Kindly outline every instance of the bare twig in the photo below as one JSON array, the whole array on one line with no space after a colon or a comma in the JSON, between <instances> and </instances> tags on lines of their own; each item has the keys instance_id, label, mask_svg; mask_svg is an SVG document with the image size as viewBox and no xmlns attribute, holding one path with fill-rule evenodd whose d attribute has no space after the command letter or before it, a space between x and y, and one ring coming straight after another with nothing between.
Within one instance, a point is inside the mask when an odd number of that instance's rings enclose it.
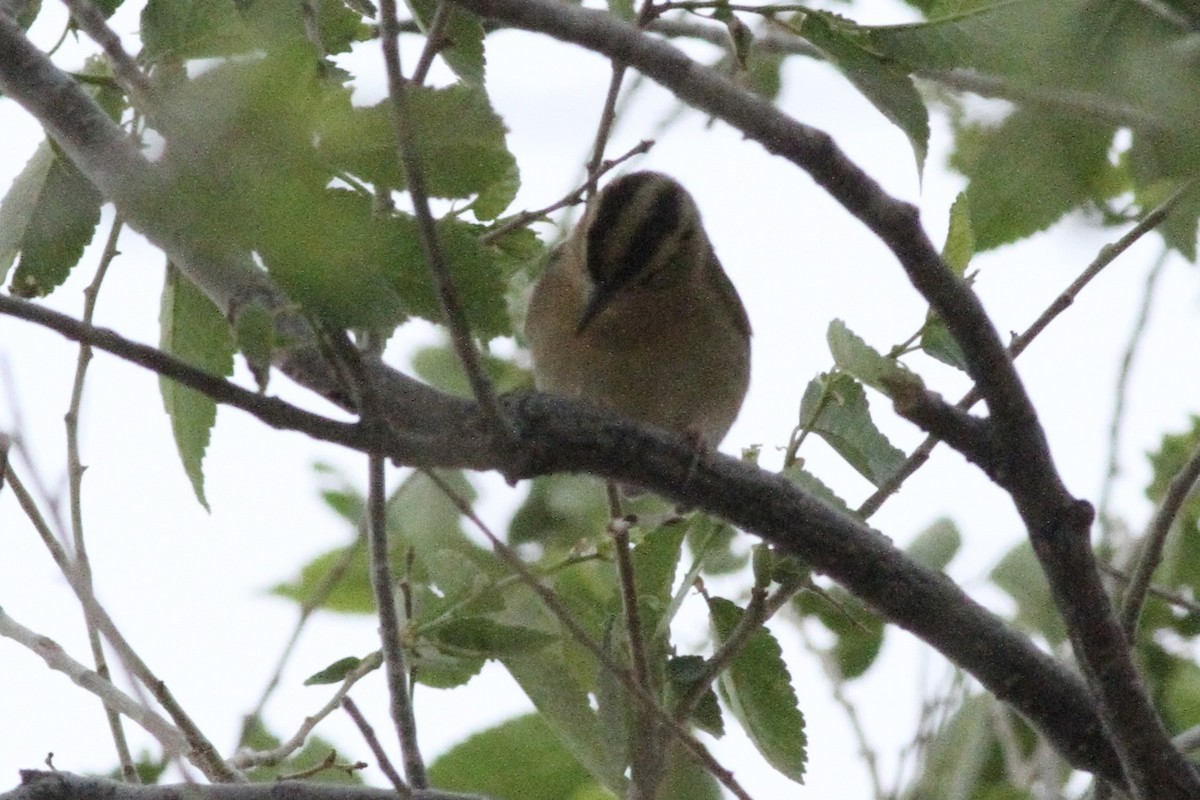
<instances>
[{"instance_id":1,"label":"bare twig","mask_svg":"<svg viewBox=\"0 0 1200 800\"><path fill-rule=\"evenodd\" d=\"M1170 251L1165 243L1160 254L1147 274L1137 315L1121 358L1114 394L1115 398L1109 429L1107 466L1103 483L1097 500L1097 515L1100 532L1099 546L1103 547L1111 542L1112 518L1109 510L1112 494L1119 471L1121 429L1125 420L1125 412L1135 357L1139 350L1149 321L1151 308L1156 288Z\"/></svg>"},{"instance_id":2,"label":"bare twig","mask_svg":"<svg viewBox=\"0 0 1200 800\"><path fill-rule=\"evenodd\" d=\"M253 710L247 716L247 720L260 718L268 700L279 684L284 669L298 641L303 629L314 611L321 606L346 573L350 565L366 544L365 527L354 542L345 548L338 560L329 570L318 585L301 605L299 616L291 634L277 662L274 670Z\"/></svg>"},{"instance_id":3,"label":"bare twig","mask_svg":"<svg viewBox=\"0 0 1200 800\"><path fill-rule=\"evenodd\" d=\"M1192 600L1176 592L1172 592L1152 584L1147 589L1148 594L1163 600L1167 603L1184 610L1191 614L1200 615L1200 602ZM1109 564L1101 562L1100 567L1101 571L1126 585L1130 583L1131 577L1128 573Z\"/></svg>"},{"instance_id":4,"label":"bare twig","mask_svg":"<svg viewBox=\"0 0 1200 800\"><path fill-rule=\"evenodd\" d=\"M280 400L244 389L231 382L192 366L157 349L128 340L108 329L89 326L67 316L30 302L0 294L0 313L26 320L53 330L73 341L84 342L203 393L215 402L233 406L249 413L273 428L299 431L321 440L334 442L360 450L366 447L365 432L358 425L336 421L305 411Z\"/></svg>"},{"instance_id":5,"label":"bare twig","mask_svg":"<svg viewBox=\"0 0 1200 800\"><path fill-rule=\"evenodd\" d=\"M368 524L368 539L372 576L390 703L390 712L396 727L408 782L413 789L422 789L429 786L417 739L417 730L409 687L409 670L401 639L401 622L398 616L393 588L387 530L387 506L385 480L385 462L383 456L371 455L369 459Z\"/></svg>"},{"instance_id":6,"label":"bare twig","mask_svg":"<svg viewBox=\"0 0 1200 800\"><path fill-rule=\"evenodd\" d=\"M15 641L43 659L49 668L65 675L82 688L98 697L106 707L113 709L134 721L157 739L166 752L174 754L187 754L192 748L187 738L180 730L154 711L146 707L123 692L104 677L71 658L59 644L48 637L36 633L18 623L0 608L0 635Z\"/></svg>"},{"instance_id":7,"label":"bare twig","mask_svg":"<svg viewBox=\"0 0 1200 800\"><path fill-rule=\"evenodd\" d=\"M74 560L80 580L88 587L87 592L91 595L93 578L84 537L82 506L82 480L84 471L79 448L79 418L87 369L92 357L92 347L86 342L81 342L68 410L65 416L68 468L68 489L70 501L70 516L74 547ZM119 215L113 221L98 268L91 284L84 291L85 301L81 324L91 326L100 288L109 267L117 253L117 244L123 225ZM121 767L123 779L130 783L139 783L140 779L125 734L119 714L113 708L105 707L106 716ZM106 679L110 679L107 662L95 623L88 615L86 604L84 610L89 642L97 673Z\"/></svg>"},{"instance_id":8,"label":"bare twig","mask_svg":"<svg viewBox=\"0 0 1200 800\"><path fill-rule=\"evenodd\" d=\"M342 707L352 719L377 760L379 768L384 772L399 796L410 799L413 795L411 788L405 783L392 764L371 726L350 697L344 697L342 701Z\"/></svg>"},{"instance_id":9,"label":"bare twig","mask_svg":"<svg viewBox=\"0 0 1200 800\"><path fill-rule=\"evenodd\" d=\"M91 587L80 580L68 554L40 514L32 498L15 475L10 475L10 484L27 516L31 521L58 568L85 609L86 613L113 648L126 668L152 693L190 743L182 752L212 780L224 782L239 782L245 778L224 763L215 748L173 696L165 684L148 666L129 644L106 611L91 592Z\"/></svg>"},{"instance_id":10,"label":"bare twig","mask_svg":"<svg viewBox=\"0 0 1200 800\"><path fill-rule=\"evenodd\" d=\"M511 430L509 422L497 400L494 389L481 364L460 299L444 254L431 210L408 97L409 85L401 70L398 46L398 25L395 0L380 0L381 28L380 33L388 81L390 103L397 140L399 158L404 168L408 190L412 199L423 251L437 290L438 298L458 356L468 377L475 398L496 432L502 435Z\"/></svg>"},{"instance_id":11,"label":"bare twig","mask_svg":"<svg viewBox=\"0 0 1200 800\"><path fill-rule=\"evenodd\" d=\"M1200 446L1197 446L1178 473L1171 479L1166 492L1146 532L1139 543L1139 557L1129 584L1123 596L1120 608L1121 623L1131 643L1135 639L1138 621L1153 574L1160 562L1167 538L1178 513L1195 488L1200 477Z\"/></svg>"},{"instance_id":12,"label":"bare twig","mask_svg":"<svg viewBox=\"0 0 1200 800\"><path fill-rule=\"evenodd\" d=\"M585 195L594 184L593 180L586 180L584 184L549 206L533 211L525 211L520 213L484 234L480 238L480 242L485 245L492 243L511 231L522 228L559 210L582 202ZM618 158L603 161L594 176L597 179L634 156L647 153L654 143L650 140L643 140Z\"/></svg>"},{"instance_id":13,"label":"bare twig","mask_svg":"<svg viewBox=\"0 0 1200 800\"><path fill-rule=\"evenodd\" d=\"M107 23L103 14L90 0L63 0L77 24L103 49L112 63L115 76L129 94L137 106L148 112L154 112L152 100L153 91L150 83L133 58L124 49L119 37Z\"/></svg>"},{"instance_id":14,"label":"bare twig","mask_svg":"<svg viewBox=\"0 0 1200 800\"><path fill-rule=\"evenodd\" d=\"M1019 357L1038 335L1046 329L1053 320L1071 306L1079 294L1100 272L1141 238L1163 222L1186 193L1196 186L1194 181L1189 181L1162 203L1150 211L1132 228L1115 242L1102 248L1095 258L1047 307L1030 326L1010 343L1009 352L1013 359ZM939 440L936 436L929 436L918 445L892 477L863 503L855 512L865 520L873 515L927 459ZM954 406L961 410L968 410L983 397L978 387L972 389Z\"/></svg>"},{"instance_id":15,"label":"bare twig","mask_svg":"<svg viewBox=\"0 0 1200 800\"><path fill-rule=\"evenodd\" d=\"M248 769L259 766L271 766L279 764L303 747L308 737L318 724L339 708L349 691L361 678L380 667L384 661L381 652L375 652L363 659L352 671L347 674L338 688L326 703L314 714L307 716L294 734L274 748L264 751L243 751L236 754L230 761L230 765L238 769Z\"/></svg>"},{"instance_id":16,"label":"bare twig","mask_svg":"<svg viewBox=\"0 0 1200 800\"><path fill-rule=\"evenodd\" d=\"M413 85L422 85L425 81L434 58L448 43L445 35L446 27L452 9L450 5L444 0L438 4L426 35L426 42L413 73L412 80Z\"/></svg>"}]
</instances>

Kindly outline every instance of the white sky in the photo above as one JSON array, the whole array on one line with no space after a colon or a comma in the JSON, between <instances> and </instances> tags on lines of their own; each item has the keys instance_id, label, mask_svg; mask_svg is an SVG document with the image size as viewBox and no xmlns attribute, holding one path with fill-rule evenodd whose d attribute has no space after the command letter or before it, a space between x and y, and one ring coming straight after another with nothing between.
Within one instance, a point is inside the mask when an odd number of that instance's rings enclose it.
<instances>
[{"instance_id":1,"label":"white sky","mask_svg":"<svg viewBox=\"0 0 1200 800\"><path fill-rule=\"evenodd\" d=\"M268 676L294 622L294 607L263 592L348 536L343 526L319 501L311 463L326 460L360 476L365 459L294 435L265 430L238 411L221 410L206 463L210 516L197 505L178 462L154 377L99 353L90 371L83 421L86 525L99 596L137 648L219 746L228 750ZM755 328L754 377L746 404L723 449L763 443L765 466L777 466L806 382L831 365L823 331L836 316L881 350L910 336L926 308L883 246L797 169L691 112L637 166L674 173L695 194L718 252L744 299ZM1094 501L1102 479L1117 362L1158 240L1149 237L1111 266L1019 361L1068 487ZM544 206L569 189L588 146L609 75L606 62L537 36L509 31L489 39L489 85L523 172L517 208ZM907 140L829 68L797 59L788 69L782 108L823 129L890 192L918 203L935 243L943 239L947 212L963 181L944 172L947 126L936 118L924 186L919 185ZM1168 265L1134 379L1116 508L1137 528L1147 519L1145 452L1197 410L1200 380L1176 355L1200 335L1193 270L1177 260ZM16 769L37 767L51 750L61 770L107 770L115 763L99 704L14 643L0 639L0 792L17 781ZM950 572L970 590L979 590L987 568L1022 535L1006 498L962 459L940 447L935 457L872 522L902 544L942 514L961 524L966 546ZM76 350L58 336L0 317L0 428L21 435L51 496L65 497L64 414ZM801 789L773 773L745 742L730 735L715 750L754 796L867 798L870 789L842 714L830 703L818 663L800 649L794 632L777 626L809 726L809 782ZM1115 234L1097 235L1070 218L1043 236L978 258L978 290L1001 331L1021 331ZM58 641L79 660L88 661L79 609L8 490L0 493L0 606L20 622ZM897 750L909 743L922 686L944 673L944 664L906 634L892 630L884 664L849 689L892 780ZM466 688L447 692L419 689L417 708L425 754L431 758L474 731L529 707L502 669L490 668ZM364 654L377 646L371 620L317 615L267 715L276 732L288 734L329 695L330 687L302 688L301 679L345 654ZM155 343L163 257L128 233L100 299L97 321L139 341ZM40 140L40 131L16 105L0 100L0 186L6 187ZM611 142L614 155L652 133L670 98L656 87L644 95ZM807 452L808 466L853 503L867 496L867 485L817 443ZM99 252L95 246L78 274L46 304L77 316ZM523 493L487 474L485 516L499 526ZM388 730L380 675L366 679L355 695L379 730ZM947 398L960 396L966 383L948 369L931 367L926 376ZM324 730L350 753L366 752L347 723L336 716ZM58 36L62 10L51 4L33 32L46 45ZM894 442L908 450L922 437L904 422L885 421ZM355 61L360 74L382 75L374 47ZM325 409L277 376L271 391ZM897 12L880 0L862 21L894 21ZM403 339L410 345L435 338L429 326L414 326ZM123 11L113 23L123 35L136 32L137 18ZM1004 599L984 589L978 597L1003 609ZM131 725L135 750L150 742ZM69 52L58 63L79 66ZM403 367L403 347L391 359Z\"/></svg>"}]
</instances>

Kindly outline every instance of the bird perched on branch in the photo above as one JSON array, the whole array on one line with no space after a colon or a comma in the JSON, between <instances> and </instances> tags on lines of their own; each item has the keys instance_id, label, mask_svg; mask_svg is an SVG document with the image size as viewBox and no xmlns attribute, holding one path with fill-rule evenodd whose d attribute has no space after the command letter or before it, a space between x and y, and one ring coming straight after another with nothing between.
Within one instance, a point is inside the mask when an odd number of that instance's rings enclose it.
<instances>
[{"instance_id":1,"label":"bird perched on branch","mask_svg":"<svg viewBox=\"0 0 1200 800\"><path fill-rule=\"evenodd\" d=\"M612 181L592 199L580 224L552 258L533 290L525 326L537 388L548 392L585 399L632 418L696 437L708 446L718 445L736 419L749 383L751 326L740 298L716 256L691 195L673 178L654 172L635 172Z\"/></svg>"}]
</instances>

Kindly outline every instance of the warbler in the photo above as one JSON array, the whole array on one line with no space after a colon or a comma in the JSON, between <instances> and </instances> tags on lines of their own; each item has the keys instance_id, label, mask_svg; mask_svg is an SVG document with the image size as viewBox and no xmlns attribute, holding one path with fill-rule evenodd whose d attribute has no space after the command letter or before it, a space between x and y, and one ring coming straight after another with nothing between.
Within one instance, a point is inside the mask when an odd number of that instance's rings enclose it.
<instances>
[{"instance_id":1,"label":"warbler","mask_svg":"<svg viewBox=\"0 0 1200 800\"><path fill-rule=\"evenodd\" d=\"M593 197L579 225L552 257L533 289L524 331L531 350L536 387L544 391L584 399L642 422L694 436L708 446L717 447L737 417L749 384L751 326L741 299L713 250L694 199L677 180L658 172L640 171L616 178Z\"/></svg>"}]
</instances>

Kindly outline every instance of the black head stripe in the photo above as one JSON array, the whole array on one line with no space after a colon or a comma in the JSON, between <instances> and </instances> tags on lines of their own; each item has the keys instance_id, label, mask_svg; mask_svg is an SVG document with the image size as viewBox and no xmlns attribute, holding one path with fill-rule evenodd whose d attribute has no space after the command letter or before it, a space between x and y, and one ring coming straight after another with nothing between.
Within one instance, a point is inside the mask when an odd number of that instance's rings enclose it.
<instances>
[{"instance_id":1,"label":"black head stripe","mask_svg":"<svg viewBox=\"0 0 1200 800\"><path fill-rule=\"evenodd\" d=\"M587 234L588 268L597 283L617 286L627 284L646 272L658 257L665 243L679 231L684 198L682 188L672 180L649 173L634 173L611 183L598 198L599 204Z\"/></svg>"}]
</instances>

